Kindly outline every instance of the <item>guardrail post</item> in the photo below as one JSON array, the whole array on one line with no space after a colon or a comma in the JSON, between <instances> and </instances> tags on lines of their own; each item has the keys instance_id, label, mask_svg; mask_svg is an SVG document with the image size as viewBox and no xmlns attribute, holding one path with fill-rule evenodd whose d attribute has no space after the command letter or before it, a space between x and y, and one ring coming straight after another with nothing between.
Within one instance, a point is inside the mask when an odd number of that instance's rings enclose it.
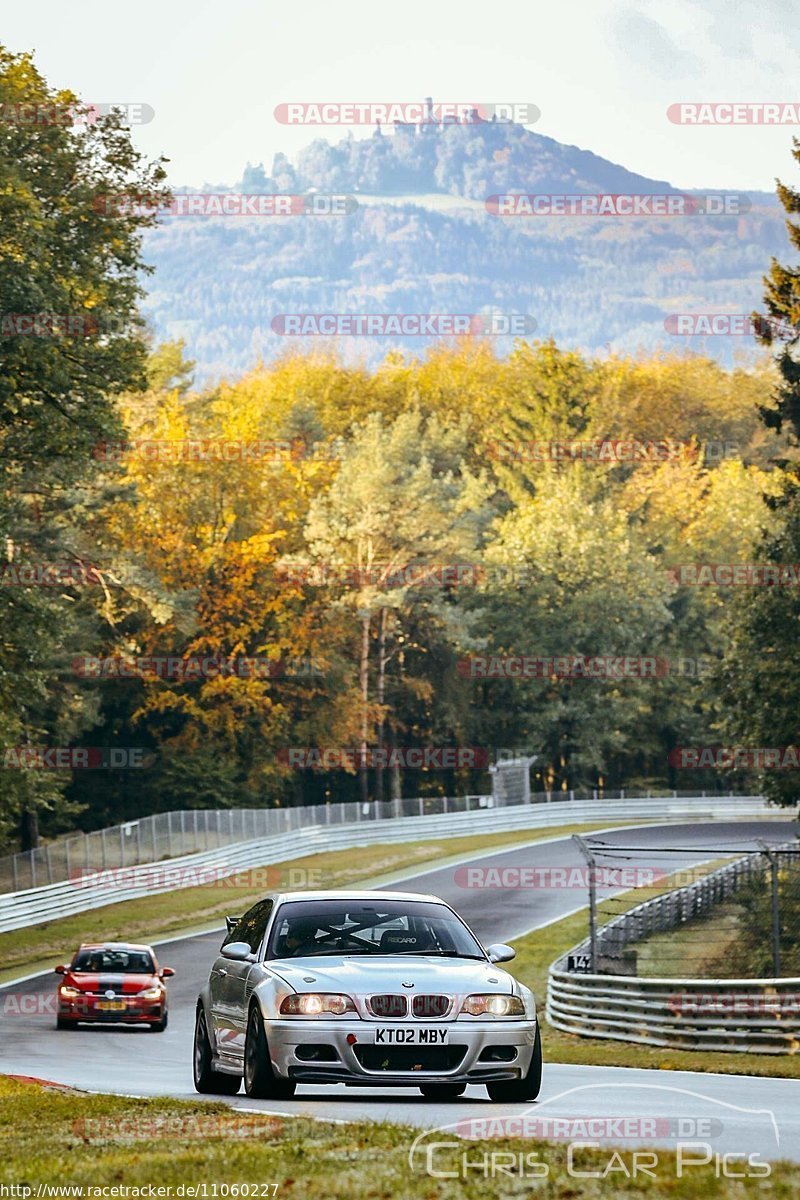
<instances>
[{"instance_id":1,"label":"guardrail post","mask_svg":"<svg viewBox=\"0 0 800 1200\"><path fill-rule=\"evenodd\" d=\"M578 835L573 835L573 840L578 846L584 856L589 867L589 924L590 958L591 973L596 975L597 957L597 926L596 903L596 877L595 873L596 863L595 858L587 843Z\"/></svg>"},{"instance_id":2,"label":"guardrail post","mask_svg":"<svg viewBox=\"0 0 800 1200\"><path fill-rule=\"evenodd\" d=\"M763 839L756 839L762 847L769 864L771 880L772 934L773 977L778 978L781 973L780 924L778 863L777 856Z\"/></svg>"},{"instance_id":3,"label":"guardrail post","mask_svg":"<svg viewBox=\"0 0 800 1200\"><path fill-rule=\"evenodd\" d=\"M29 852L30 858L31 880L31 886L36 888L36 873L34 852L32 848Z\"/></svg>"}]
</instances>

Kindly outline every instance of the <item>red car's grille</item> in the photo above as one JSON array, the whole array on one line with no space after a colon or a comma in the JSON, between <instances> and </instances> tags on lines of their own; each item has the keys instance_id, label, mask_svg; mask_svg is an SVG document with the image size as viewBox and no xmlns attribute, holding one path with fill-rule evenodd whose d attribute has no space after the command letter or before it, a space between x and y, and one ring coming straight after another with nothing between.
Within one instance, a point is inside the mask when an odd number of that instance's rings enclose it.
<instances>
[{"instance_id":1,"label":"red car's grille","mask_svg":"<svg viewBox=\"0 0 800 1200\"><path fill-rule=\"evenodd\" d=\"M407 998L403 995L384 994L372 996L369 1000L369 1008L374 1016L389 1019L401 1018L407 1016Z\"/></svg>"},{"instance_id":2,"label":"red car's grille","mask_svg":"<svg viewBox=\"0 0 800 1200\"><path fill-rule=\"evenodd\" d=\"M415 1017L423 1019L443 1018L449 1010L451 1001L448 996L435 994L427 995L415 995L412 1002L412 1012Z\"/></svg>"}]
</instances>

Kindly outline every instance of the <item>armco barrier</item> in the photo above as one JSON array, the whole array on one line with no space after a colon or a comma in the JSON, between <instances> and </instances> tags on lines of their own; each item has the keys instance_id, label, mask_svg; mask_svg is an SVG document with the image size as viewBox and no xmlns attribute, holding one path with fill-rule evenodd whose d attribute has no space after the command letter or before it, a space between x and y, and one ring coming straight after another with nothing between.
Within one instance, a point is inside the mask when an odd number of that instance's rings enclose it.
<instances>
[{"instance_id":1,"label":"armco barrier","mask_svg":"<svg viewBox=\"0 0 800 1200\"><path fill-rule=\"evenodd\" d=\"M326 851L374 844L411 841L586 823L606 825L651 820L664 821L729 819L787 815L767 804L761 797L706 797L627 798L623 800L560 801L555 803L493 807L490 798L473 811L326 825L324 808L317 808L318 823L264 838L254 838L215 850L159 861L150 875L145 867L124 869L112 887L102 875L94 882L79 877L41 887L0 895L0 932L33 925L118 902L192 885L191 871L213 873L217 879L247 869L291 860ZM304 810L283 809L288 825ZM164 878L168 868L174 872L172 880Z\"/></svg>"},{"instance_id":2,"label":"armco barrier","mask_svg":"<svg viewBox=\"0 0 800 1200\"><path fill-rule=\"evenodd\" d=\"M530 795L475 795L399 798L366 804L349 802L276 808L193 809L164 812L130 820L120 825L84 833L74 833L26 851L0 857L0 894L21 891L71 879L76 869L128 867L201 852L316 825L336 825L473 811L489 805L497 808L524 804L569 803L592 799L606 802L626 798L625 791L543 792ZM672 798L692 797L693 793L672 792ZM495 784L502 776L493 774Z\"/></svg>"},{"instance_id":3,"label":"armco barrier","mask_svg":"<svg viewBox=\"0 0 800 1200\"><path fill-rule=\"evenodd\" d=\"M764 979L686 980L597 975L577 975L551 968L548 984L547 1021L561 1031L585 1036L680 1049L788 1054L800 1052L800 978Z\"/></svg>"}]
</instances>

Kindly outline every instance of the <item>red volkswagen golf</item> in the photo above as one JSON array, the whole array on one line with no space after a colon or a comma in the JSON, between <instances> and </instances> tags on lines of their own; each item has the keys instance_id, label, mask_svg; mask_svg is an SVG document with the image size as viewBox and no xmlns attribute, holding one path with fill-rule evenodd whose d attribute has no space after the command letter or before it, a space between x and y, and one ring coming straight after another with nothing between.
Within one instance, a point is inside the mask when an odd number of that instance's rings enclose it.
<instances>
[{"instance_id":1,"label":"red volkswagen golf","mask_svg":"<svg viewBox=\"0 0 800 1200\"><path fill-rule=\"evenodd\" d=\"M151 1030L160 1032L166 1029L168 1020L167 994L164 979L175 974L171 967L160 967L150 946L122 943L81 944L68 967L60 964L54 971L64 977L58 987L57 1029L75 1028L80 1022L139 1024L149 1025Z\"/></svg>"}]
</instances>

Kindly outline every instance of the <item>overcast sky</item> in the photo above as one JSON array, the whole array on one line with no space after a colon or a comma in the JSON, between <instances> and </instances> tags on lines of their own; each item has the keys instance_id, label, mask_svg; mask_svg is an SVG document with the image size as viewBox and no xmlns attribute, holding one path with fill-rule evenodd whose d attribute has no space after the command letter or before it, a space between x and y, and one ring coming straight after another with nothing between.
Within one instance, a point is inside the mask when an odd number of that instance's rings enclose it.
<instances>
[{"instance_id":1,"label":"overcast sky","mask_svg":"<svg viewBox=\"0 0 800 1200\"><path fill-rule=\"evenodd\" d=\"M640 173L685 187L773 189L776 174L792 180L791 137L800 127L684 127L667 121L666 107L678 101L800 101L798 78L800 7L792 0L725 0L561 0L560 4L531 0L405 0L395 5L367 0L223 0L139 0L132 4L37 0L5 7L1 37L10 50L35 49L38 65L52 85L69 86L89 102L144 102L155 108L155 120L134 130L136 143L149 154L167 154L172 184L234 183L248 160L270 166L274 152L294 153L317 135L337 140L347 129L317 130L279 125L272 114L276 105L289 101L414 101L430 94L445 101L532 102L543 112L536 131L592 151Z\"/></svg>"}]
</instances>

